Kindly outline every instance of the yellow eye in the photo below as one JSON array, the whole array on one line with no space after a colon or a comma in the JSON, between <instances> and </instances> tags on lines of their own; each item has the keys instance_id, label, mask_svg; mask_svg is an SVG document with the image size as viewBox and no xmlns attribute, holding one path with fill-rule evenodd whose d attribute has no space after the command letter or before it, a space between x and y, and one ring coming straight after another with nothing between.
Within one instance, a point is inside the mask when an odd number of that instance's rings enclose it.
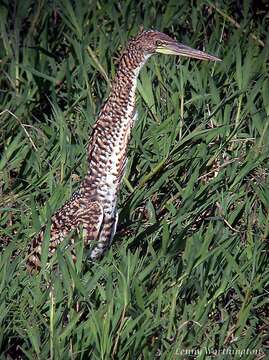
<instances>
[{"instance_id":1,"label":"yellow eye","mask_svg":"<svg viewBox=\"0 0 269 360\"><path fill-rule=\"evenodd\" d=\"M157 39L156 44L157 48L158 46L162 46L163 45L162 41L158 40Z\"/></svg>"}]
</instances>

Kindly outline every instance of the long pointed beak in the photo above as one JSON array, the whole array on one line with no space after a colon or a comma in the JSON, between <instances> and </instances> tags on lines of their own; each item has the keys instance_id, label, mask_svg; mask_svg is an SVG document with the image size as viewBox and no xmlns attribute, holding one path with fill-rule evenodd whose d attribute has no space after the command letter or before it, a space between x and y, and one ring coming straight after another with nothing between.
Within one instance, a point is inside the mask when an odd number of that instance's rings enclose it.
<instances>
[{"instance_id":1,"label":"long pointed beak","mask_svg":"<svg viewBox=\"0 0 269 360\"><path fill-rule=\"evenodd\" d=\"M167 54L182 56L203 60L216 61L222 61L222 60L215 56L209 54L205 52L198 50L192 48L177 42L176 42L167 43L157 47L156 52L160 53Z\"/></svg>"}]
</instances>

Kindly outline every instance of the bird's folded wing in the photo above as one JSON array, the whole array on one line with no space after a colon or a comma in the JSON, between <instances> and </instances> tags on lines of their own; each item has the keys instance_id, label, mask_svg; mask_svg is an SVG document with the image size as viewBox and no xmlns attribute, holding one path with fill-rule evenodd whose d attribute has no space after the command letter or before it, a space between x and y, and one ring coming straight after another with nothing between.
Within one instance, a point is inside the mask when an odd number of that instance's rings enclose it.
<instances>
[{"instance_id":1,"label":"bird's folded wing","mask_svg":"<svg viewBox=\"0 0 269 360\"><path fill-rule=\"evenodd\" d=\"M79 228L83 228L83 235L84 243L87 247L91 241L98 241L98 238L103 220L104 215L102 206L97 202L90 202L80 198L78 202L76 199L72 207L72 201L67 202L62 208L55 213L51 220L50 236L48 250L48 258L50 258L55 252L58 245L63 242L66 237L72 232L79 232ZM43 227L36 237L32 241L28 251L27 266L31 269L39 269L41 264L41 253L42 251L45 233L45 227ZM75 240L75 236L70 236L69 243L74 244Z\"/></svg>"}]
</instances>

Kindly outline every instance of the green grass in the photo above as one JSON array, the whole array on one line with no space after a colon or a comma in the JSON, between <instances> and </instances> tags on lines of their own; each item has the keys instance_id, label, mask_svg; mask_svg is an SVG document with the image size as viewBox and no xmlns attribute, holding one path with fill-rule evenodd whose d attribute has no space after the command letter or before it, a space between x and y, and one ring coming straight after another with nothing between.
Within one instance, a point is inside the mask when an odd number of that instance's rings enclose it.
<instances>
[{"instance_id":1,"label":"green grass","mask_svg":"<svg viewBox=\"0 0 269 360\"><path fill-rule=\"evenodd\" d=\"M269 224L269 136L268 5L257 7L245 0L239 9L234 1L220 2L219 7L203 0L194 4L179 0L142 2L126 1L13 1L3 0L0 5L0 70L1 126L0 139L1 243L0 272L0 359L164 359L209 358L209 352L218 359L237 358L259 359L268 357L268 287L269 273L267 263ZM116 69L116 61L128 37L137 34L140 24L166 32L190 46L202 48L223 59L222 63L207 63L160 55L151 59L142 71L137 93L139 119L132 133L127 172L120 192L119 207L120 217L117 235L111 248L103 259L93 266L88 266L82 242L78 240L78 262L74 264L68 251L59 248L57 255L58 270L52 272L43 265L40 274L30 275L25 268L26 248L31 238L70 195L86 172L86 149L89 133Z\"/></svg>"}]
</instances>

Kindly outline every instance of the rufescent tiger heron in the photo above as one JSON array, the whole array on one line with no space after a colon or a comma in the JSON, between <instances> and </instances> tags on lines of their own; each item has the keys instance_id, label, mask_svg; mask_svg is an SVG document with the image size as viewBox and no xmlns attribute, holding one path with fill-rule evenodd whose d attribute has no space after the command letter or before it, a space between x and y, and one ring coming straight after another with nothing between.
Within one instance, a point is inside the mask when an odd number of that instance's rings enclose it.
<instances>
[{"instance_id":1,"label":"rufescent tiger heron","mask_svg":"<svg viewBox=\"0 0 269 360\"><path fill-rule=\"evenodd\" d=\"M120 59L118 68L110 93L101 110L92 131L88 149L88 172L77 191L72 196L54 215L51 220L51 227L49 245L49 258L55 251L57 246L67 237L69 233L73 232L69 240L73 246L75 239L74 233L82 228L85 246L95 243L90 254L90 259L95 260L101 257L104 252L110 245L116 230L118 216L116 210L117 198L127 159L127 148L130 138L131 130L137 117L135 106L135 93L138 75L141 68L151 56L158 53L212 61L219 61L220 59L214 56L179 43L167 35L157 31L150 30L140 32L137 36L129 41ZM27 262L29 267L39 269L41 262L41 250L45 232L44 227L30 244Z\"/></svg>"}]
</instances>

